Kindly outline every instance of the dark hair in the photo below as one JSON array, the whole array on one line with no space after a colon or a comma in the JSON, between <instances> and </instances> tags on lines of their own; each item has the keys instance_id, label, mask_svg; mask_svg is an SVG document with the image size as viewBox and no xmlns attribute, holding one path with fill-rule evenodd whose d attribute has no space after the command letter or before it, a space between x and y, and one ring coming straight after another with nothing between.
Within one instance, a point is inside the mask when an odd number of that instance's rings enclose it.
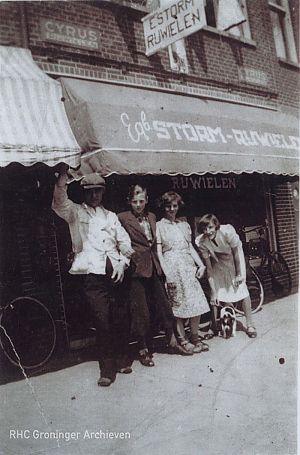
<instances>
[{"instance_id":1,"label":"dark hair","mask_svg":"<svg viewBox=\"0 0 300 455\"><path fill-rule=\"evenodd\" d=\"M135 196L141 193L145 193L146 197L147 195L147 188L139 184L135 184L130 186L128 192L127 197L127 201L129 204L134 197Z\"/></svg>"},{"instance_id":2,"label":"dark hair","mask_svg":"<svg viewBox=\"0 0 300 455\"><path fill-rule=\"evenodd\" d=\"M163 209L172 202L175 201L176 201L179 207L180 208L184 206L184 203L181 196L177 193L173 191L169 191L165 193L158 199L158 200L157 204L159 208Z\"/></svg>"},{"instance_id":3,"label":"dark hair","mask_svg":"<svg viewBox=\"0 0 300 455\"><path fill-rule=\"evenodd\" d=\"M210 223L213 222L217 231L220 227L220 223L217 217L213 214L204 214L206 215L202 216L197 225L197 229L200 235L201 234L202 234Z\"/></svg>"}]
</instances>

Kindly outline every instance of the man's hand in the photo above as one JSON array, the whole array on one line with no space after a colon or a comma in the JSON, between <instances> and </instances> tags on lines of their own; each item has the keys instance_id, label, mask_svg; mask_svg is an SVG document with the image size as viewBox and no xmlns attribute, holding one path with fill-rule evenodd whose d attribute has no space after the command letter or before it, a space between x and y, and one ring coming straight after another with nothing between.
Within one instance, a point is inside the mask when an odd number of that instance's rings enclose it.
<instances>
[{"instance_id":1,"label":"man's hand","mask_svg":"<svg viewBox=\"0 0 300 455\"><path fill-rule=\"evenodd\" d=\"M121 261L114 267L114 269L111 277L115 284L120 283L123 281L125 268L125 263Z\"/></svg>"},{"instance_id":2,"label":"man's hand","mask_svg":"<svg viewBox=\"0 0 300 455\"><path fill-rule=\"evenodd\" d=\"M72 183L74 181L79 181L84 177L82 176L78 176L77 172L64 163L60 163L55 169L55 177L56 175L58 185L61 186Z\"/></svg>"},{"instance_id":3,"label":"man's hand","mask_svg":"<svg viewBox=\"0 0 300 455\"><path fill-rule=\"evenodd\" d=\"M199 266L196 273L196 277L197 279L201 279L204 274L206 268L203 264L202 266Z\"/></svg>"}]
</instances>

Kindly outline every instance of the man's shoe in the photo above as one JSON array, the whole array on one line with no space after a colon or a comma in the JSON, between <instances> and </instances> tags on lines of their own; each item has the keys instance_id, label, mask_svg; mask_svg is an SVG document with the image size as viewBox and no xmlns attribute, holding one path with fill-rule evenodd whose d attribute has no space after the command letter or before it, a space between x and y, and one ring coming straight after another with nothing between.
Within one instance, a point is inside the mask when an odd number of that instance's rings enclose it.
<instances>
[{"instance_id":1,"label":"man's shoe","mask_svg":"<svg viewBox=\"0 0 300 455\"><path fill-rule=\"evenodd\" d=\"M107 387L111 385L112 381L112 379L105 377L100 377L98 381L98 386L105 387Z\"/></svg>"},{"instance_id":2,"label":"man's shoe","mask_svg":"<svg viewBox=\"0 0 300 455\"><path fill-rule=\"evenodd\" d=\"M155 365L152 359L152 357L148 351L142 351L144 352L139 352L139 356L138 358L140 362L143 366L150 367L154 367Z\"/></svg>"},{"instance_id":3,"label":"man's shoe","mask_svg":"<svg viewBox=\"0 0 300 455\"><path fill-rule=\"evenodd\" d=\"M176 344L177 345L169 345L167 348L167 353L173 355L177 354L178 355L188 356L193 355L193 352L191 351L186 350L185 348L180 345Z\"/></svg>"},{"instance_id":4,"label":"man's shoe","mask_svg":"<svg viewBox=\"0 0 300 455\"><path fill-rule=\"evenodd\" d=\"M124 374L128 374L132 373L133 370L132 369L130 366L126 366L128 367L121 368L117 371L120 373Z\"/></svg>"}]
</instances>

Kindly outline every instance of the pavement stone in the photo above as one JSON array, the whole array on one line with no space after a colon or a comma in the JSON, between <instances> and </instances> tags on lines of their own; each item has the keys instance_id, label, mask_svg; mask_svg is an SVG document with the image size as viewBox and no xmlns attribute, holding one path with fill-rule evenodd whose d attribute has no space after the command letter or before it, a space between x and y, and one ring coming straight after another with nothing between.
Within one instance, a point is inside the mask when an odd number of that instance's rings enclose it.
<instances>
[{"instance_id":1,"label":"pavement stone","mask_svg":"<svg viewBox=\"0 0 300 455\"><path fill-rule=\"evenodd\" d=\"M254 316L258 334L257 339L249 339L242 330L238 330L236 337L226 340L218 337L209 341L210 351L189 357L174 356L155 353L154 358L156 366L152 368L145 368L136 361L133 366L134 370L130 375L118 375L116 381L108 388L97 388L98 369L97 362L90 361L25 380L0 385L1 412L0 423L0 455L142 455L293 455L297 453L297 326L298 322L297 309L298 295L293 295L263 306L263 310ZM33 436L34 429L38 435L44 432L54 431L78 433L78 438L68 441L64 439L49 439ZM92 433L101 431L105 435L109 432L130 434L130 438L124 439L103 437L99 440ZM8 437L11 429L20 430L28 429L31 437L15 439ZM239 329L243 326L239 318Z\"/></svg>"}]
</instances>

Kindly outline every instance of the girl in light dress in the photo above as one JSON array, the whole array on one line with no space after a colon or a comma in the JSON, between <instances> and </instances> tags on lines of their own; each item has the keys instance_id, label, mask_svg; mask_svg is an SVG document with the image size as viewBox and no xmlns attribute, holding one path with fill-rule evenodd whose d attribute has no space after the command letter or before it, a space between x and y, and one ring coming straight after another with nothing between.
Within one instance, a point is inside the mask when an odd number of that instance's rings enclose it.
<instances>
[{"instance_id":1,"label":"girl in light dress","mask_svg":"<svg viewBox=\"0 0 300 455\"><path fill-rule=\"evenodd\" d=\"M231 303L242 301L242 305L246 318L247 329L246 332L250 338L254 338L258 335L252 320L251 302L246 282L246 268L244 255L241 241L233 226L229 224L222 226L216 216L212 214L206 214L200 220L198 226L198 231L200 234L195 241L203 258L206 265L209 284L211 289L210 304L214 307L215 318L216 318L218 302Z\"/></svg>"},{"instance_id":2,"label":"girl in light dress","mask_svg":"<svg viewBox=\"0 0 300 455\"><path fill-rule=\"evenodd\" d=\"M169 297L171 301L173 313L176 318L180 344L189 352L196 353L209 350L208 345L199 340L198 331L201 314L209 312L209 307L206 298L199 282L205 270L205 266L192 245L191 240L191 230L188 223L180 220L176 217L179 208L183 206L183 202L181 196L171 190L160 197L159 205L163 210L164 216L157 224L157 250L161 266L165 275ZM186 338L184 323L186 319L189 319L191 334L190 341Z\"/></svg>"}]
</instances>

